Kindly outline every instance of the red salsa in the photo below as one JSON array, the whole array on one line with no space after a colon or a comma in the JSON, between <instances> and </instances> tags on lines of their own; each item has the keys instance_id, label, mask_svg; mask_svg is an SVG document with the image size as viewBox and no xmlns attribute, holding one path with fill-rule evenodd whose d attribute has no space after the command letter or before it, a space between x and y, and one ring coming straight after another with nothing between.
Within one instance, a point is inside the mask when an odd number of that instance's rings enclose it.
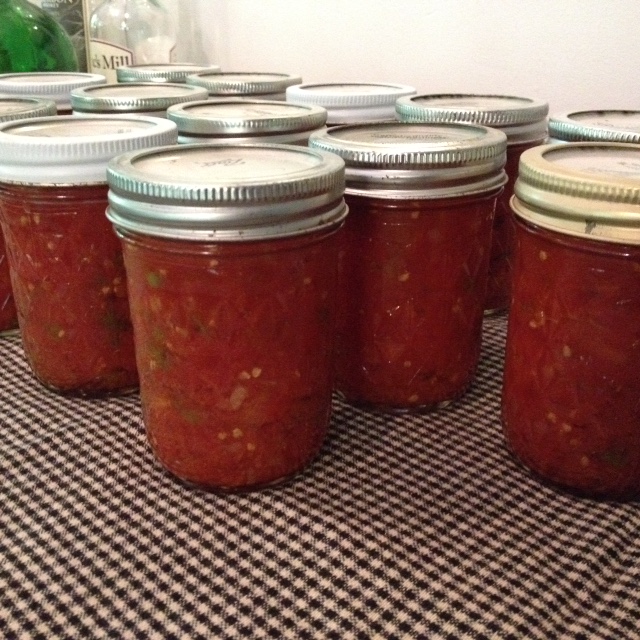
<instances>
[{"instance_id":1,"label":"red salsa","mask_svg":"<svg viewBox=\"0 0 640 640\"><path fill-rule=\"evenodd\" d=\"M497 200L492 237L489 271L485 304L485 309L488 313L505 311L509 306L511 295L512 266L515 241L515 228L514 215L509 205L518 171L519 158L523 151L538 145L540 141L535 143L512 145L507 145L507 158L505 169L509 180Z\"/></svg>"},{"instance_id":2,"label":"red salsa","mask_svg":"<svg viewBox=\"0 0 640 640\"><path fill-rule=\"evenodd\" d=\"M496 191L486 195L438 200L388 200L346 195L350 213L345 225L344 244L341 261L337 347L337 386L348 400L356 404L391 410L435 408L461 396L472 381L480 353L483 310Z\"/></svg>"},{"instance_id":3,"label":"red salsa","mask_svg":"<svg viewBox=\"0 0 640 640\"><path fill-rule=\"evenodd\" d=\"M188 482L219 490L247 489L275 483L300 471L318 453L327 430L333 382L332 367L337 245L335 229L290 238L212 244L159 238L122 232L135 335L144 421L151 446L162 464L173 474Z\"/></svg>"},{"instance_id":4,"label":"red salsa","mask_svg":"<svg viewBox=\"0 0 640 640\"><path fill-rule=\"evenodd\" d=\"M611 243L560 234L518 219L513 301L510 312L505 365L502 416L506 439L513 453L527 466L548 480L578 492L601 497L627 497L640 493L640 412L638 376L640 369L640 246Z\"/></svg>"},{"instance_id":5,"label":"red salsa","mask_svg":"<svg viewBox=\"0 0 640 640\"><path fill-rule=\"evenodd\" d=\"M36 376L45 386L58 391L93 395L137 387L132 328L128 309L126 279L119 240L104 214L107 203L107 185L94 186L50 187L2 185L0 189L0 209L21 333L26 356Z\"/></svg>"},{"instance_id":6,"label":"red salsa","mask_svg":"<svg viewBox=\"0 0 640 640\"><path fill-rule=\"evenodd\" d=\"M9 267L7 259L4 238L0 232L0 333L17 329L18 325L17 315L11 285Z\"/></svg>"}]
</instances>

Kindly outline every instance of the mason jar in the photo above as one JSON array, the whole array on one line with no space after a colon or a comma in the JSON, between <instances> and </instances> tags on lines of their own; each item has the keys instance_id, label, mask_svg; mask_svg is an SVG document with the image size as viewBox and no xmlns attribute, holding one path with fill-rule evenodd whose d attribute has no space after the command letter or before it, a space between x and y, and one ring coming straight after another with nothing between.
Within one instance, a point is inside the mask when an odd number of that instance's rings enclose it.
<instances>
[{"instance_id":1,"label":"mason jar","mask_svg":"<svg viewBox=\"0 0 640 640\"><path fill-rule=\"evenodd\" d=\"M58 115L70 115L71 109L70 93L75 89L105 84L107 79L101 74L75 72L31 72L27 73L9 73L0 75L0 94L36 98L55 101Z\"/></svg>"},{"instance_id":2,"label":"mason jar","mask_svg":"<svg viewBox=\"0 0 640 640\"><path fill-rule=\"evenodd\" d=\"M327 125L354 124L383 120L396 120L395 104L398 99L402 97L415 95L416 89L407 85L391 83L377 83L355 82L337 83L310 83L294 85L287 88L286 93L286 102L308 105L319 105L327 110Z\"/></svg>"},{"instance_id":3,"label":"mason jar","mask_svg":"<svg viewBox=\"0 0 640 640\"><path fill-rule=\"evenodd\" d=\"M150 445L162 466L183 481L217 491L240 491L282 482L304 469L318 453L326 434L331 408L338 235L347 211L343 200L344 163L335 155L287 145L182 145L120 156L109 165L110 202L107 214L122 241L134 330L143 416Z\"/></svg>"},{"instance_id":4,"label":"mason jar","mask_svg":"<svg viewBox=\"0 0 640 640\"><path fill-rule=\"evenodd\" d=\"M0 123L29 118L56 115L56 106L53 101L34 98L24 98L18 96L0 98ZM18 320L11 286L10 275L3 236L0 230L0 335L15 333L18 327Z\"/></svg>"},{"instance_id":5,"label":"mason jar","mask_svg":"<svg viewBox=\"0 0 640 640\"><path fill-rule=\"evenodd\" d=\"M201 65L192 63L176 62L170 62L168 63L144 64L117 67L116 73L118 83L139 82L181 83L185 82L188 75L201 72L220 73L220 67L216 65Z\"/></svg>"},{"instance_id":6,"label":"mason jar","mask_svg":"<svg viewBox=\"0 0 640 640\"><path fill-rule=\"evenodd\" d=\"M549 117L549 142L554 143L595 141L593 142L609 142L640 143L640 110L583 110L570 112Z\"/></svg>"},{"instance_id":7,"label":"mason jar","mask_svg":"<svg viewBox=\"0 0 640 640\"><path fill-rule=\"evenodd\" d=\"M125 151L174 142L177 137L175 125L167 120L147 117L101 117L56 116L15 121L0 125L0 216L25 356L36 378L48 388L63 393L98 395L125 392L138 386L124 269L119 241L105 215L107 201L106 165L113 156Z\"/></svg>"},{"instance_id":8,"label":"mason jar","mask_svg":"<svg viewBox=\"0 0 640 640\"><path fill-rule=\"evenodd\" d=\"M640 494L640 412L638 374L640 367L640 145L596 143L569 143L539 147L523 153L512 205L516 218L516 243L512 304L508 323L502 404L502 419L506 440L515 457L539 476L558 486L592 497L625 498Z\"/></svg>"},{"instance_id":9,"label":"mason jar","mask_svg":"<svg viewBox=\"0 0 640 640\"><path fill-rule=\"evenodd\" d=\"M226 72L220 73L202 72L187 76L186 84L205 88L211 97L244 97L268 100L285 100L286 87L303 82L300 76L280 73L242 72Z\"/></svg>"},{"instance_id":10,"label":"mason jar","mask_svg":"<svg viewBox=\"0 0 640 640\"><path fill-rule=\"evenodd\" d=\"M505 168L508 180L502 193L498 199L493 229L491 254L485 306L485 313L499 313L508 310L511 294L511 275L514 240L514 222L509 203L518 171L519 157L524 150L543 143L547 136L547 125L548 103L529 98L501 95L461 94L428 94L399 99L396 107L399 120L413 122L468 122L499 129L507 135L507 158Z\"/></svg>"},{"instance_id":11,"label":"mason jar","mask_svg":"<svg viewBox=\"0 0 640 640\"><path fill-rule=\"evenodd\" d=\"M475 125L442 124L379 123L337 126L311 136L310 146L337 154L346 161L346 199L350 212L342 236L339 279L336 364L337 388L351 404L388 412L425 411L444 406L463 395L472 382L480 353L484 297L488 272L492 225L496 200L507 178L504 172L506 137L502 132Z\"/></svg>"},{"instance_id":12,"label":"mason jar","mask_svg":"<svg viewBox=\"0 0 640 640\"><path fill-rule=\"evenodd\" d=\"M74 114L109 114L116 115L120 114L143 115L159 117L166 117L166 111L171 105L207 98L206 90L181 83L133 82L132 83L110 84L71 91L71 102Z\"/></svg>"},{"instance_id":13,"label":"mason jar","mask_svg":"<svg viewBox=\"0 0 640 640\"><path fill-rule=\"evenodd\" d=\"M322 128L326 121L326 110L318 106L294 105L279 101L226 98L192 102L171 106L167 111L167 117L178 125L179 143L199 143L214 142L230 144L263 142L307 145L311 133Z\"/></svg>"}]
</instances>

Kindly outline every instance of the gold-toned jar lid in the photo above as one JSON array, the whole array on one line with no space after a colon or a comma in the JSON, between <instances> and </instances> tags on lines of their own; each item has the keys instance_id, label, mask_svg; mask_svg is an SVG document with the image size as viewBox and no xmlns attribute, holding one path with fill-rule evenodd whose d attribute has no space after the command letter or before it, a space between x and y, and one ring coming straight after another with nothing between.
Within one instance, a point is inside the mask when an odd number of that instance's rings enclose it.
<instances>
[{"instance_id":1,"label":"gold-toned jar lid","mask_svg":"<svg viewBox=\"0 0 640 640\"><path fill-rule=\"evenodd\" d=\"M570 112L560 115L554 116L549 119L549 135L556 140L564 142L581 141L640 143L640 110L586 110Z\"/></svg>"},{"instance_id":2,"label":"gold-toned jar lid","mask_svg":"<svg viewBox=\"0 0 640 640\"><path fill-rule=\"evenodd\" d=\"M594 143L586 142L561 145L545 145L525 151L520 158L519 176L515 184L515 195L511 202L516 215L536 225L570 235L622 243L640 244L640 145L616 143Z\"/></svg>"}]
</instances>

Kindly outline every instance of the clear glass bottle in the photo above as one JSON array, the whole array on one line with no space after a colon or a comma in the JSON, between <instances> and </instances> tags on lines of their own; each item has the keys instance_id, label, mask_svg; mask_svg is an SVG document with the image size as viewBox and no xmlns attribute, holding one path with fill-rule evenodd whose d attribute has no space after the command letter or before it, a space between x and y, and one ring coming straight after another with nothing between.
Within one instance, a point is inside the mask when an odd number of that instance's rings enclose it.
<instances>
[{"instance_id":1,"label":"clear glass bottle","mask_svg":"<svg viewBox=\"0 0 640 640\"><path fill-rule=\"evenodd\" d=\"M104 74L110 82L117 82L116 68L123 66L172 62L176 40L175 22L160 0L104 0L92 13L90 20L89 65L91 71Z\"/></svg>"},{"instance_id":2,"label":"clear glass bottle","mask_svg":"<svg viewBox=\"0 0 640 640\"><path fill-rule=\"evenodd\" d=\"M0 0L0 73L46 71L78 71L78 60L72 43L66 32L51 15L26 0Z\"/></svg>"}]
</instances>

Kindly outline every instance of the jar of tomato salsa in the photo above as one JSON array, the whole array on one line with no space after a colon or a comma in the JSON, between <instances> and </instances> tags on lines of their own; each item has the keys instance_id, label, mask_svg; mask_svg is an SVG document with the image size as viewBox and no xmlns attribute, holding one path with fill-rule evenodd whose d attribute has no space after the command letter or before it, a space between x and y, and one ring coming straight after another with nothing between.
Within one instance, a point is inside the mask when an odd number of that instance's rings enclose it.
<instances>
[{"instance_id":1,"label":"jar of tomato salsa","mask_svg":"<svg viewBox=\"0 0 640 640\"><path fill-rule=\"evenodd\" d=\"M134 82L184 83L187 76L201 72L220 73L220 67L216 65L202 65L191 63L175 62L171 63L143 64L118 67L116 71L117 80L119 83Z\"/></svg>"},{"instance_id":2,"label":"jar of tomato salsa","mask_svg":"<svg viewBox=\"0 0 640 640\"><path fill-rule=\"evenodd\" d=\"M444 406L462 395L472 382L479 357L492 225L496 199L506 179L504 171L506 136L502 132L475 125L441 124L380 123L338 126L311 136L310 146L338 153L346 162L346 199L350 212L343 231L339 278L337 344L337 387L350 403L383 411L424 411Z\"/></svg>"},{"instance_id":3,"label":"jar of tomato salsa","mask_svg":"<svg viewBox=\"0 0 640 640\"><path fill-rule=\"evenodd\" d=\"M36 377L46 386L55 391L91 395L120 392L138 386L123 261L119 242L104 214L107 204L106 164L113 156L125 151L177 141L177 134L174 123L158 118L55 116L0 124L0 217L25 355Z\"/></svg>"},{"instance_id":4,"label":"jar of tomato salsa","mask_svg":"<svg viewBox=\"0 0 640 640\"><path fill-rule=\"evenodd\" d=\"M312 105L295 105L280 101L226 98L191 102L172 106L167 109L167 117L177 124L179 143L199 143L214 142L230 144L262 142L307 145L310 134L324 126L327 114L325 109Z\"/></svg>"},{"instance_id":5,"label":"jar of tomato salsa","mask_svg":"<svg viewBox=\"0 0 640 640\"><path fill-rule=\"evenodd\" d=\"M186 84L206 88L210 97L244 97L268 100L285 100L287 87L301 83L303 79L299 76L281 73L241 72L209 72L205 71L187 76Z\"/></svg>"},{"instance_id":6,"label":"jar of tomato salsa","mask_svg":"<svg viewBox=\"0 0 640 640\"><path fill-rule=\"evenodd\" d=\"M56 114L56 107L54 101L32 98L6 97L0 99L0 123L29 118ZM9 269L5 249L4 239L0 231L0 335L14 333L18 326L18 319L12 292Z\"/></svg>"},{"instance_id":7,"label":"jar of tomato salsa","mask_svg":"<svg viewBox=\"0 0 640 640\"><path fill-rule=\"evenodd\" d=\"M353 124L384 120L394 121L396 117L395 107L397 99L407 96L415 95L416 89L407 85L391 83L360 83L309 83L294 85L287 88L286 93L286 100L291 103L321 106L327 110L327 125Z\"/></svg>"},{"instance_id":8,"label":"jar of tomato salsa","mask_svg":"<svg viewBox=\"0 0 640 640\"><path fill-rule=\"evenodd\" d=\"M523 153L512 205L516 216L516 245L512 304L509 318L502 401L502 420L507 444L518 459L542 478L583 495L608 498L625 498L640 494L640 298L640 145L569 143L565 145L546 145Z\"/></svg>"},{"instance_id":9,"label":"jar of tomato salsa","mask_svg":"<svg viewBox=\"0 0 640 640\"><path fill-rule=\"evenodd\" d=\"M396 106L399 120L413 122L468 122L499 129L507 135L507 157L505 169L508 177L508 182L498 199L494 221L488 283L484 311L489 314L502 312L508 310L511 293L511 274L514 240L514 222L509 203L517 174L519 157L524 150L543 143L547 135L547 124L548 104L543 101L514 96L467 94L429 94L399 99Z\"/></svg>"},{"instance_id":10,"label":"jar of tomato salsa","mask_svg":"<svg viewBox=\"0 0 640 640\"><path fill-rule=\"evenodd\" d=\"M23 73L9 73L0 75L0 94L36 98L55 101L58 115L69 115L71 111L70 93L74 90L80 88L105 84L106 80L105 76L98 74L75 72L27 72Z\"/></svg>"},{"instance_id":11,"label":"jar of tomato salsa","mask_svg":"<svg viewBox=\"0 0 640 640\"><path fill-rule=\"evenodd\" d=\"M173 105L206 98L208 94L204 89L179 83L133 82L132 83L110 84L75 90L71 92L71 103L74 114L120 114L145 115L165 118L167 109Z\"/></svg>"},{"instance_id":12,"label":"jar of tomato salsa","mask_svg":"<svg viewBox=\"0 0 640 640\"><path fill-rule=\"evenodd\" d=\"M333 382L334 311L337 273L337 233L347 212L343 199L344 163L335 155L287 145L183 145L120 156L109 167L110 205L107 214L122 239L136 345L143 415L150 445L165 469L184 481L216 491L239 491L278 483L302 470L318 453L328 428Z\"/></svg>"},{"instance_id":13,"label":"jar of tomato salsa","mask_svg":"<svg viewBox=\"0 0 640 640\"><path fill-rule=\"evenodd\" d=\"M549 117L549 143L555 143L588 141L605 142L640 143L640 111L634 110L585 110L571 112Z\"/></svg>"}]
</instances>

